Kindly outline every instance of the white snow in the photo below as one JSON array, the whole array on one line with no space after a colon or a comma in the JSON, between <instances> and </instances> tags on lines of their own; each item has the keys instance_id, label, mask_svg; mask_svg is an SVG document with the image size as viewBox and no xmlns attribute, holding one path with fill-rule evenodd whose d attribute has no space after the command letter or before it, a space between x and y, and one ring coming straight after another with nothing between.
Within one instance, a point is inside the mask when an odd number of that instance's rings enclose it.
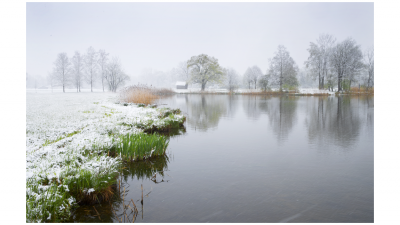
<instances>
[{"instance_id":1,"label":"white snow","mask_svg":"<svg viewBox=\"0 0 400 225\"><path fill-rule=\"evenodd\" d=\"M119 135L140 132L140 129L135 128L134 124L139 123L146 125L163 126L167 120L181 120L184 116L176 115L162 119L158 118L163 109L144 108L131 104L125 106L119 102L118 94L112 93L58 93L44 92L38 93L27 90L26 99L26 165L27 201L41 202L41 199L53 199L61 198L63 191L68 191L67 185L55 184L41 185L46 180L60 182L60 178L75 180L79 177L80 171L86 171L97 176L105 176L116 171L121 161L120 157L113 158L103 155L95 157L85 155L84 150L95 151L97 146L112 146L112 138L109 133ZM27 208L27 213L34 216L46 211L39 202L34 208ZM64 204L59 206L60 210L67 208L76 201L70 197ZM88 193L95 190L90 187ZM52 186L55 191L49 192Z\"/></svg>"}]
</instances>

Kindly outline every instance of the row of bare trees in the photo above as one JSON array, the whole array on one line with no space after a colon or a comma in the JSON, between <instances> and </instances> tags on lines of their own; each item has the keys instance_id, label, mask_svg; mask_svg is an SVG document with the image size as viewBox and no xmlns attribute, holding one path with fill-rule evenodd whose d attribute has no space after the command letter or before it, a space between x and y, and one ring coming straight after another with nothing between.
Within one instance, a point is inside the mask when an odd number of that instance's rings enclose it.
<instances>
[{"instance_id":1,"label":"row of bare trees","mask_svg":"<svg viewBox=\"0 0 400 225\"><path fill-rule=\"evenodd\" d=\"M240 79L238 73L232 68L224 68L220 66L217 59L211 56L203 54L191 57L188 61L180 63L177 68L175 68L170 72L177 78L192 84L201 84L201 90L204 90L207 84L218 84L223 86L230 91L236 90L240 86ZM270 61L270 67L266 74L263 74L260 68L256 65L248 68L245 72L242 79L245 87L257 89L257 87L266 90L270 84L277 85L282 89L282 86L286 84L294 86L298 85L297 77L296 77L298 70L297 66L284 46L279 45L274 57Z\"/></svg>"},{"instance_id":2,"label":"row of bare trees","mask_svg":"<svg viewBox=\"0 0 400 225\"><path fill-rule=\"evenodd\" d=\"M265 90L273 86L281 90L286 89L297 88L301 84L307 83L308 86L313 86L313 79L318 81L318 85L319 89L328 88L332 90L337 85L338 91L342 91L344 83L349 89L356 81L359 84L363 82L367 88L372 87L374 82L374 52L373 48L369 49L362 53L359 46L352 38L348 38L341 42L337 42L333 36L328 34L321 34L314 44L312 41L308 49L309 57L305 63L305 67L301 71L285 46L279 45L272 58L269 59L269 67L264 75L261 69L256 65L247 68L241 79L237 72L232 68L224 68L220 66L216 58L203 54L191 57L189 60L179 63L178 67L174 68L169 72L147 72L144 77L151 78L157 81L158 86L178 80L183 80L190 84L199 84L203 91L208 84L217 84L223 86L231 91L240 87L257 89L258 88Z\"/></svg>"},{"instance_id":3,"label":"row of bare trees","mask_svg":"<svg viewBox=\"0 0 400 225\"><path fill-rule=\"evenodd\" d=\"M119 58L115 57L109 60L109 54L104 50L95 51L93 47L88 47L86 54L81 54L78 50L70 59L65 52L59 53L54 63L53 71L48 76L51 86L62 86L64 92L65 92L65 88L72 85L80 92L81 86L84 81L89 84L91 88L91 92L93 92L93 85L100 79L103 91L107 85L110 91L116 92L117 88L124 84L124 83L130 79L128 75L123 71Z\"/></svg>"},{"instance_id":4,"label":"row of bare trees","mask_svg":"<svg viewBox=\"0 0 400 225\"><path fill-rule=\"evenodd\" d=\"M244 85L250 89L253 84L255 89L260 88L266 90L270 85L278 86L281 91L285 85L290 86L297 86L298 84L297 78L298 68L287 49L283 45L279 45L277 50L274 54L273 58L269 59L269 68L266 74L263 74L260 68L255 65L248 68L245 72L243 76L243 81Z\"/></svg>"},{"instance_id":5,"label":"row of bare trees","mask_svg":"<svg viewBox=\"0 0 400 225\"><path fill-rule=\"evenodd\" d=\"M308 71L314 78L318 80L319 85L319 89L323 89L327 83L328 88L331 90L337 81L338 91L342 91L344 82L346 81L350 89L352 82L359 81L359 83L364 82L367 89L373 86L374 74L374 52L373 48L368 49L363 52L362 53L360 45L358 45L354 39L348 38L340 42L336 43L336 39L330 34L321 34L315 43L311 42L308 50L309 54L309 59L304 63Z\"/></svg>"}]
</instances>

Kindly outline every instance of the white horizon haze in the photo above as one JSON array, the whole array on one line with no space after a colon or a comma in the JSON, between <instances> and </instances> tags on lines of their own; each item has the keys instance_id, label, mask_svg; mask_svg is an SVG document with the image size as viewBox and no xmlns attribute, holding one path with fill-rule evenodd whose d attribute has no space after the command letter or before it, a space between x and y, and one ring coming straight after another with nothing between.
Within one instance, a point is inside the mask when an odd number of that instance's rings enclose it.
<instances>
[{"instance_id":1,"label":"white horizon haze","mask_svg":"<svg viewBox=\"0 0 400 225\"><path fill-rule=\"evenodd\" d=\"M233 68L242 76L248 67L258 65L265 74L269 66L268 58L272 58L279 45L284 45L298 66L302 68L308 57L309 42L315 42L319 35L325 33L332 34L339 42L351 36L362 49L373 47L374 41L374 3L255 3L111 3L34 3L28 2L26 6L26 71L29 75L45 77L53 69L53 65L58 53L65 52L71 58L76 50L83 54L91 45L97 51L101 49L120 59L125 72L132 78L131 84L140 76L143 70L150 68L155 71L168 71L195 55L204 54L217 58L221 66Z\"/></svg>"}]
</instances>

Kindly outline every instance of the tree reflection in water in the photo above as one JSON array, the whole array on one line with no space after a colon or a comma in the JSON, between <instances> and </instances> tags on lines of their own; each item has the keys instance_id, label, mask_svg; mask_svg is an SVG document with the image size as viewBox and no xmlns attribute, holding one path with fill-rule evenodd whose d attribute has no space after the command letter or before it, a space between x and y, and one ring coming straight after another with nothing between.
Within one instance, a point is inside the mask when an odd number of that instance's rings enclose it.
<instances>
[{"instance_id":1,"label":"tree reflection in water","mask_svg":"<svg viewBox=\"0 0 400 225\"><path fill-rule=\"evenodd\" d=\"M188 98L187 105L187 112L189 116L187 120L188 125L197 130L202 131L206 131L211 128L217 128L220 118L227 113L227 95L193 95Z\"/></svg>"},{"instance_id":2,"label":"tree reflection in water","mask_svg":"<svg viewBox=\"0 0 400 225\"><path fill-rule=\"evenodd\" d=\"M310 98L311 104L311 109L307 114L305 122L308 129L308 135L309 143L317 145L318 149L327 149L326 144L327 142L333 144L327 146L339 146L343 149L350 149L357 141L361 130L362 124L366 124L368 126L373 126L373 98L365 96L340 96L336 97L322 97ZM361 117L365 114L365 118Z\"/></svg>"},{"instance_id":3,"label":"tree reflection in water","mask_svg":"<svg viewBox=\"0 0 400 225\"><path fill-rule=\"evenodd\" d=\"M135 178L138 180L150 179L155 180L151 178L153 178L155 174L157 174L162 177L157 178L157 181L164 178L164 172L168 170L168 164L170 160L168 155L164 155L162 156L152 157L148 159L131 163L127 163L125 166L126 168L122 176L125 182L129 180L134 180Z\"/></svg>"}]
</instances>

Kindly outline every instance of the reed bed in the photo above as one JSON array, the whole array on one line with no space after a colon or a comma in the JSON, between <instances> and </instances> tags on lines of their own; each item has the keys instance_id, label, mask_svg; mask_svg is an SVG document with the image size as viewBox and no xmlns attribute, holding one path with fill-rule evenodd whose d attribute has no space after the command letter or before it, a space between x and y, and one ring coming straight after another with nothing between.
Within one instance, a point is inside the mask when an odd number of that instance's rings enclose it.
<instances>
[{"instance_id":1,"label":"reed bed","mask_svg":"<svg viewBox=\"0 0 400 225\"><path fill-rule=\"evenodd\" d=\"M169 143L168 138L157 134L149 134L139 133L137 134L129 134L122 136L120 136L120 140L110 150L109 155L120 155L122 159L128 161L132 161L145 159L153 156L157 156L164 155Z\"/></svg>"},{"instance_id":2,"label":"reed bed","mask_svg":"<svg viewBox=\"0 0 400 225\"><path fill-rule=\"evenodd\" d=\"M123 90L122 91L120 97L122 101L130 103L149 105L152 104L158 99L164 96L168 95L175 94L172 90L164 88L155 88L151 86L150 87L144 84L136 84L138 85L133 85L128 87Z\"/></svg>"},{"instance_id":3,"label":"reed bed","mask_svg":"<svg viewBox=\"0 0 400 225\"><path fill-rule=\"evenodd\" d=\"M346 94L355 95L374 95L374 88L372 87L367 89L366 87L351 87L349 91L345 92Z\"/></svg>"}]
</instances>

